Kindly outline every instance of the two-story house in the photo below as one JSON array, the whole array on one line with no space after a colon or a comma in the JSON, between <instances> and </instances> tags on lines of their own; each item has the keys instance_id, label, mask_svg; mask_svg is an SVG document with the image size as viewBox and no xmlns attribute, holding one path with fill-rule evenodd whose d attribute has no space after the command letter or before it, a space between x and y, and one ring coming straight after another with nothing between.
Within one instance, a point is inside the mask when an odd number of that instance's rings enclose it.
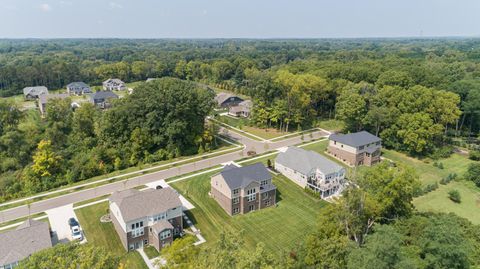
<instances>
[{"instance_id":1,"label":"two-story house","mask_svg":"<svg viewBox=\"0 0 480 269\"><path fill-rule=\"evenodd\" d=\"M135 189L130 189L118 192L114 192L109 199L109 207L111 219L125 249L130 250L141 248L147 245L153 245L159 252L163 247L172 243L174 238L183 232L183 213L182 204L177 193L172 188L164 188L162 189L149 189L144 191L140 191Z\"/></svg>"},{"instance_id":2,"label":"two-story house","mask_svg":"<svg viewBox=\"0 0 480 269\"><path fill-rule=\"evenodd\" d=\"M229 94L230 93L221 92L216 95L215 100L218 106L224 108L233 107L231 106L236 106L240 103L244 101L243 99L235 95Z\"/></svg>"},{"instance_id":3,"label":"two-story house","mask_svg":"<svg viewBox=\"0 0 480 269\"><path fill-rule=\"evenodd\" d=\"M329 144L327 150L328 153L334 157L346 163L351 166L365 165L370 166L381 161L380 154L381 156L381 139L378 137L366 131L346 134L333 134L329 136Z\"/></svg>"},{"instance_id":4,"label":"two-story house","mask_svg":"<svg viewBox=\"0 0 480 269\"><path fill-rule=\"evenodd\" d=\"M110 78L102 83L103 89L106 91L111 91L115 90L120 91L126 90L127 88L125 84L122 80L118 79L114 79Z\"/></svg>"},{"instance_id":5,"label":"two-story house","mask_svg":"<svg viewBox=\"0 0 480 269\"><path fill-rule=\"evenodd\" d=\"M252 165L241 167L230 165L225 166L221 172L211 177L211 189L210 194L229 215L243 214L275 205L276 201L276 186L272 184L272 176L262 163L257 163Z\"/></svg>"},{"instance_id":6,"label":"two-story house","mask_svg":"<svg viewBox=\"0 0 480 269\"><path fill-rule=\"evenodd\" d=\"M275 161L275 169L294 182L303 188L309 188L319 193L323 199L333 195L339 194L343 190L345 183L345 178L346 170L342 167L334 162L315 152L306 150L296 147L288 147L286 151L279 153Z\"/></svg>"},{"instance_id":7,"label":"two-story house","mask_svg":"<svg viewBox=\"0 0 480 269\"><path fill-rule=\"evenodd\" d=\"M233 106L229 108L228 114L233 116L240 117L249 117L251 113L251 110L253 105L252 101L248 100L240 102L237 106Z\"/></svg>"},{"instance_id":8,"label":"two-story house","mask_svg":"<svg viewBox=\"0 0 480 269\"><path fill-rule=\"evenodd\" d=\"M47 87L43 86L36 86L32 87L25 87L23 90L24 98L27 100L35 100L39 98L42 95L48 94L48 90Z\"/></svg>"},{"instance_id":9,"label":"two-story house","mask_svg":"<svg viewBox=\"0 0 480 269\"><path fill-rule=\"evenodd\" d=\"M81 95L85 94L90 93L92 92L90 86L83 82L72 82L66 86L67 90L67 93L71 95Z\"/></svg>"},{"instance_id":10,"label":"two-story house","mask_svg":"<svg viewBox=\"0 0 480 269\"><path fill-rule=\"evenodd\" d=\"M114 93L110 91L97 91L89 96L90 102L95 105L95 106L103 109L107 108L111 106L111 100L113 99L117 99L120 97Z\"/></svg>"}]
</instances>

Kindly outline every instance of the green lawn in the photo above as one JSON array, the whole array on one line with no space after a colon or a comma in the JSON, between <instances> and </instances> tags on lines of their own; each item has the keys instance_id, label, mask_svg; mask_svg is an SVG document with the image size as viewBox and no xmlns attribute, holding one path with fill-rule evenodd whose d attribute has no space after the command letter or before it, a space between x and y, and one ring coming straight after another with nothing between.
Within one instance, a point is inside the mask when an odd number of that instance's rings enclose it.
<instances>
[{"instance_id":1,"label":"green lawn","mask_svg":"<svg viewBox=\"0 0 480 269\"><path fill-rule=\"evenodd\" d=\"M345 125L343 121L341 121L332 119L330 120L322 120L317 123L317 126L323 129L330 131L341 132L345 127Z\"/></svg>"},{"instance_id":2,"label":"green lawn","mask_svg":"<svg viewBox=\"0 0 480 269\"><path fill-rule=\"evenodd\" d=\"M267 129L254 127L252 126L248 126L249 123L249 119L241 118L235 118L228 116L220 116L216 118L216 119L231 126L235 127L244 131L251 134L255 135L264 139L272 139L281 136L291 134L291 132L281 132L274 128L269 128ZM251 137L255 139L257 138Z\"/></svg>"},{"instance_id":3,"label":"green lawn","mask_svg":"<svg viewBox=\"0 0 480 269\"><path fill-rule=\"evenodd\" d=\"M473 182L469 182L462 180L458 181L453 181L446 185L439 185L438 189L423 196L414 199L414 206L420 211L442 212L447 213L451 212L468 219L475 224L480 224L480 188L476 187ZM448 192L454 189L458 190L461 196L461 203L455 203L448 198Z\"/></svg>"},{"instance_id":4,"label":"green lawn","mask_svg":"<svg viewBox=\"0 0 480 269\"><path fill-rule=\"evenodd\" d=\"M243 232L244 238L248 247L253 249L257 243L262 242L266 244L266 248L275 253L280 253L291 250L297 243L302 241L304 236L315 227L317 216L326 202L313 198L305 193L302 189L289 180L282 176L274 176L273 183L278 187L278 207L273 207L242 215L232 217L226 214L216 201L209 197L210 185L210 176L215 173L211 173L175 183L171 185L197 207L189 212L196 226L200 230L207 240L207 247L217 240L219 233L225 226Z\"/></svg>"},{"instance_id":5,"label":"green lawn","mask_svg":"<svg viewBox=\"0 0 480 269\"><path fill-rule=\"evenodd\" d=\"M153 246L149 245L149 246L144 247L144 251L148 258L151 259L158 257L160 255L159 253Z\"/></svg>"},{"instance_id":6,"label":"green lawn","mask_svg":"<svg viewBox=\"0 0 480 269\"><path fill-rule=\"evenodd\" d=\"M148 268L141 257L139 253L135 251L127 253L125 249L124 249L112 223L101 223L99 218L107 213L108 205L108 201L76 210L75 211L88 242L98 247L102 247L121 258L121 263L125 264L125 268L134 269L146 269Z\"/></svg>"},{"instance_id":7,"label":"green lawn","mask_svg":"<svg viewBox=\"0 0 480 269\"><path fill-rule=\"evenodd\" d=\"M469 164L473 162L464 155L456 154L452 154L449 158L438 160L444 165L444 170L434 166L432 161L427 162L414 158L408 156L402 153L397 152L392 150L382 149L382 156L384 157L400 163L404 163L414 168L417 172L423 185L431 184L440 181L444 177L451 173L455 173L459 176L462 176L465 172Z\"/></svg>"}]
</instances>

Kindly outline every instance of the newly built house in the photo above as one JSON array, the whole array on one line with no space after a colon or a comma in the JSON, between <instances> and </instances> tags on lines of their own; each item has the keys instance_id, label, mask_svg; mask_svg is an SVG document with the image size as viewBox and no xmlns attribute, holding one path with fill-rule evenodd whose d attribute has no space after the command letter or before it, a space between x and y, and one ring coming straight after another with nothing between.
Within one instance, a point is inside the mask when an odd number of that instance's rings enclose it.
<instances>
[{"instance_id":1,"label":"newly built house","mask_svg":"<svg viewBox=\"0 0 480 269\"><path fill-rule=\"evenodd\" d=\"M18 265L19 262L27 258L34 253L53 246L50 234L49 223L30 219L28 219L14 230L8 231L0 234L0 269L11 269Z\"/></svg>"},{"instance_id":2,"label":"newly built house","mask_svg":"<svg viewBox=\"0 0 480 269\"><path fill-rule=\"evenodd\" d=\"M234 165L226 165L221 172L211 177L211 189L210 194L229 215L243 214L275 205L276 201L276 186L272 184L272 177L270 173L262 163L258 163L251 165L242 167L238 167Z\"/></svg>"},{"instance_id":3,"label":"newly built house","mask_svg":"<svg viewBox=\"0 0 480 269\"><path fill-rule=\"evenodd\" d=\"M224 108L233 107L231 106L236 106L243 101L245 101L243 99L235 95L229 93L221 92L216 95L215 100L218 106Z\"/></svg>"},{"instance_id":4,"label":"newly built house","mask_svg":"<svg viewBox=\"0 0 480 269\"><path fill-rule=\"evenodd\" d=\"M92 92L90 86L83 82L72 82L66 86L67 90L67 93L71 95L81 95L85 94L90 93Z\"/></svg>"},{"instance_id":5,"label":"newly built house","mask_svg":"<svg viewBox=\"0 0 480 269\"><path fill-rule=\"evenodd\" d=\"M43 117L46 113L46 107L48 102L53 99L65 99L69 97L69 95L67 94L43 94L45 95L40 95L38 99L38 106L41 114Z\"/></svg>"},{"instance_id":6,"label":"newly built house","mask_svg":"<svg viewBox=\"0 0 480 269\"><path fill-rule=\"evenodd\" d=\"M321 198L326 198L330 196L338 194L343 190L345 183L345 177L346 171L343 167L321 155L315 152L296 147L288 147L286 151L279 153L275 161L275 169L303 188L308 188L318 192L321 196Z\"/></svg>"},{"instance_id":7,"label":"newly built house","mask_svg":"<svg viewBox=\"0 0 480 269\"><path fill-rule=\"evenodd\" d=\"M131 189L113 193L109 199L109 208L111 219L125 249L132 250L142 248L147 245L152 245L159 251L164 247L172 243L175 236L179 236L183 231L183 215L182 204L177 193L172 188L164 188L162 189L150 189L143 191Z\"/></svg>"},{"instance_id":8,"label":"newly built house","mask_svg":"<svg viewBox=\"0 0 480 269\"><path fill-rule=\"evenodd\" d=\"M119 97L118 95L110 91L97 91L89 96L89 99L91 103L100 108L104 109L110 107L112 98L113 99L118 99Z\"/></svg>"},{"instance_id":9,"label":"newly built house","mask_svg":"<svg viewBox=\"0 0 480 269\"><path fill-rule=\"evenodd\" d=\"M48 94L48 90L47 87L43 86L35 86L33 87L25 87L23 90L23 92L25 100L34 100L39 98L39 96L43 95Z\"/></svg>"},{"instance_id":10,"label":"newly built house","mask_svg":"<svg viewBox=\"0 0 480 269\"><path fill-rule=\"evenodd\" d=\"M114 79L110 78L102 83L104 91L111 91L115 90L120 91L126 90L127 88L125 84L122 80L118 79Z\"/></svg>"},{"instance_id":11,"label":"newly built house","mask_svg":"<svg viewBox=\"0 0 480 269\"><path fill-rule=\"evenodd\" d=\"M333 134L329 136L329 144L327 150L328 153L334 157L346 163L351 166L365 165L370 166L381 161L381 139L378 137L366 131L359 132L346 134Z\"/></svg>"},{"instance_id":12,"label":"newly built house","mask_svg":"<svg viewBox=\"0 0 480 269\"><path fill-rule=\"evenodd\" d=\"M253 104L252 101L248 100L246 100L239 103L239 104L235 106L231 106L228 111L229 115L239 117L249 117L250 115Z\"/></svg>"}]
</instances>

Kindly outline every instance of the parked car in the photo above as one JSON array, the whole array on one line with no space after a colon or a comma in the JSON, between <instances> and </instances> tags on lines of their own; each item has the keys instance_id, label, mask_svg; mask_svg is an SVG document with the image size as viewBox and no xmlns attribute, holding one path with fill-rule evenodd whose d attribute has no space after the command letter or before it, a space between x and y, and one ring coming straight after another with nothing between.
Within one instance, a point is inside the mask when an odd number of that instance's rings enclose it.
<instances>
[{"instance_id":1,"label":"parked car","mask_svg":"<svg viewBox=\"0 0 480 269\"><path fill-rule=\"evenodd\" d=\"M256 155L256 151L251 151L253 150L247 152L248 157L249 156L253 156Z\"/></svg>"},{"instance_id":2,"label":"parked car","mask_svg":"<svg viewBox=\"0 0 480 269\"><path fill-rule=\"evenodd\" d=\"M70 227L72 235L72 239L81 241L83 240L83 236L81 231L80 226L78 222L75 218L70 218L68 221L68 223Z\"/></svg>"}]
</instances>

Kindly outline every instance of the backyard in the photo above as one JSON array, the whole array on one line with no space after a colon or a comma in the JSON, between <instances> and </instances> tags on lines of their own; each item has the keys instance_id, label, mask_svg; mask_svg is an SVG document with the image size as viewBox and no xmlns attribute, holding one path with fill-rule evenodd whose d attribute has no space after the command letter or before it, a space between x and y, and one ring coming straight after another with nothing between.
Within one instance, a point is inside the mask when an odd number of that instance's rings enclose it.
<instances>
[{"instance_id":1,"label":"backyard","mask_svg":"<svg viewBox=\"0 0 480 269\"><path fill-rule=\"evenodd\" d=\"M248 247L253 249L257 243L264 242L267 249L275 253L280 253L291 250L298 243L302 241L303 237L315 228L316 221L320 211L326 202L314 198L305 193L302 189L283 176L273 176L273 182L278 188L277 198L278 206L265 209L243 215L239 215L232 217L226 214L216 201L209 197L210 185L210 177L213 173L202 175L183 181L173 183L172 186L186 197L190 201L197 207L188 213L197 227L207 240L206 247L216 241L221 230L225 227L243 232L243 237Z\"/></svg>"},{"instance_id":2,"label":"backyard","mask_svg":"<svg viewBox=\"0 0 480 269\"><path fill-rule=\"evenodd\" d=\"M132 252L128 252L124 249L112 223L101 223L99 218L107 213L108 206L108 202L103 202L94 205L75 210L75 212L89 244L92 244L98 247L102 247L113 254L120 257L120 262L124 264L124 268L135 269L147 269L146 265L138 252L134 251Z\"/></svg>"}]
</instances>

